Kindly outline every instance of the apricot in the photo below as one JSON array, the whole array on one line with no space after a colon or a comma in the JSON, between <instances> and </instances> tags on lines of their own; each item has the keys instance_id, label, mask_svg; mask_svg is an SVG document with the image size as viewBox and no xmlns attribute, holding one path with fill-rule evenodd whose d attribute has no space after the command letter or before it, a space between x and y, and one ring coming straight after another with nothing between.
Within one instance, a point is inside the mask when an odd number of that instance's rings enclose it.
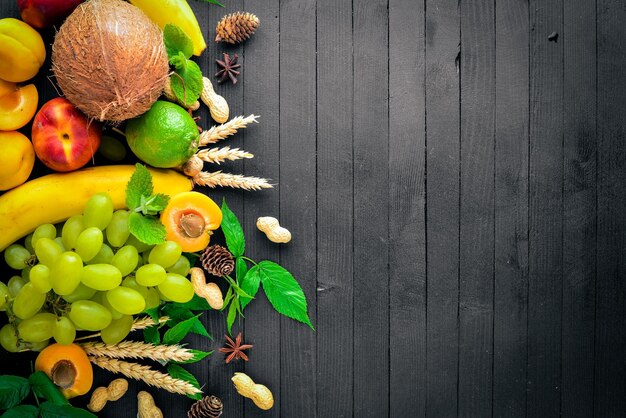
<instances>
[{"instance_id":1,"label":"apricot","mask_svg":"<svg viewBox=\"0 0 626 418\"><path fill-rule=\"evenodd\" d=\"M18 86L16 83L0 80L0 131L9 131L16 130L26 125L33 117L36 112L38 104L38 92L34 84L30 84L26 86Z\"/></svg>"},{"instance_id":2,"label":"apricot","mask_svg":"<svg viewBox=\"0 0 626 418\"><path fill-rule=\"evenodd\" d=\"M34 149L29 139L22 134L16 131L0 131L0 190L4 191L15 187L25 182L28 178L33 168L35 159Z\"/></svg>"},{"instance_id":3,"label":"apricot","mask_svg":"<svg viewBox=\"0 0 626 418\"><path fill-rule=\"evenodd\" d=\"M0 79L12 82L22 82L33 78L37 73L45 61L46 53L44 42L40 34L34 29L27 24L19 20L12 18L0 19Z\"/></svg>"},{"instance_id":4,"label":"apricot","mask_svg":"<svg viewBox=\"0 0 626 418\"><path fill-rule=\"evenodd\" d=\"M210 198L203 193L193 192L185 192L174 195L170 200L166 208L161 215L161 221L166 229L166 239L177 242L180 244L184 252L193 252L200 251L207 247L210 241L210 236L215 229L219 228L222 220L222 214L218 205Z\"/></svg>"},{"instance_id":5,"label":"apricot","mask_svg":"<svg viewBox=\"0 0 626 418\"><path fill-rule=\"evenodd\" d=\"M52 344L41 351L35 361L35 370L45 372L50 378L60 389L67 399L85 394L89 391L93 383L93 368L85 352L79 345L75 344L64 345L58 344Z\"/></svg>"}]
</instances>

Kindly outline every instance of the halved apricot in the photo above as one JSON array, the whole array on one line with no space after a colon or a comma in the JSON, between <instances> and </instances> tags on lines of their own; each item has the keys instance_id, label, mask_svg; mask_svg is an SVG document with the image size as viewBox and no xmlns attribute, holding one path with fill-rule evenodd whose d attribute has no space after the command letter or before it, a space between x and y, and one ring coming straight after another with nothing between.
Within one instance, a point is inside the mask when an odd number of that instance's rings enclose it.
<instances>
[{"instance_id":1,"label":"halved apricot","mask_svg":"<svg viewBox=\"0 0 626 418\"><path fill-rule=\"evenodd\" d=\"M193 252L200 251L207 247L210 241L210 236L215 229L219 228L222 220L222 214L218 205L209 197L201 193L191 191L177 194L172 196L166 208L161 214L161 221L164 225L166 229L166 239L177 242L180 244L184 252Z\"/></svg>"},{"instance_id":2,"label":"halved apricot","mask_svg":"<svg viewBox=\"0 0 626 418\"><path fill-rule=\"evenodd\" d=\"M26 125L33 117L36 112L38 104L38 93L35 85L31 84L24 86L19 86L15 83L6 81L0 79L0 130L5 131L10 131L19 129Z\"/></svg>"}]
</instances>

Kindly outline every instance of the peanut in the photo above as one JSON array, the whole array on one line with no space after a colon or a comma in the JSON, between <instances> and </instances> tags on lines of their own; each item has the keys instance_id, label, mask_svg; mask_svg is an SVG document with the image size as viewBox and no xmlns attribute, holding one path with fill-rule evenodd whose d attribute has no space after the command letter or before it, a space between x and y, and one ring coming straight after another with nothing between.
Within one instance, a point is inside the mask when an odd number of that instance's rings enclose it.
<instances>
[{"instance_id":1,"label":"peanut","mask_svg":"<svg viewBox=\"0 0 626 418\"><path fill-rule=\"evenodd\" d=\"M209 108L211 116L216 122L221 123L228 121L229 115L229 107L225 99L216 93L215 92L211 82L207 77L203 77L203 81L204 87L200 97L201 99Z\"/></svg>"},{"instance_id":2,"label":"peanut","mask_svg":"<svg viewBox=\"0 0 626 418\"><path fill-rule=\"evenodd\" d=\"M243 373L236 372L231 380L232 380L238 393L245 397L249 398L254 402L257 407L264 410L268 410L272 408L274 403L272 392L265 386L260 384L256 384L250 377Z\"/></svg>"},{"instance_id":3,"label":"peanut","mask_svg":"<svg viewBox=\"0 0 626 418\"><path fill-rule=\"evenodd\" d=\"M153 397L149 393L144 391L140 391L137 396L138 400L138 418L164 418L162 411L156 406Z\"/></svg>"},{"instance_id":4,"label":"peanut","mask_svg":"<svg viewBox=\"0 0 626 418\"><path fill-rule=\"evenodd\" d=\"M269 240L276 243L288 243L291 239L291 235L290 231L285 228L280 226L279 222L276 218L272 217L259 217L256 224L258 229L262 232L264 232Z\"/></svg>"},{"instance_id":5,"label":"peanut","mask_svg":"<svg viewBox=\"0 0 626 418\"><path fill-rule=\"evenodd\" d=\"M195 267L190 269L191 276L191 280L195 293L206 300L210 307L216 310L222 309L224 303L222 293L217 284L213 283L206 283L204 271L199 268Z\"/></svg>"},{"instance_id":6,"label":"peanut","mask_svg":"<svg viewBox=\"0 0 626 418\"><path fill-rule=\"evenodd\" d=\"M126 392L128 388L128 381L122 377L114 380L106 387L99 387L93 391L89 404L86 407L93 412L100 412L105 406L108 401L116 401L122 397Z\"/></svg>"}]
</instances>

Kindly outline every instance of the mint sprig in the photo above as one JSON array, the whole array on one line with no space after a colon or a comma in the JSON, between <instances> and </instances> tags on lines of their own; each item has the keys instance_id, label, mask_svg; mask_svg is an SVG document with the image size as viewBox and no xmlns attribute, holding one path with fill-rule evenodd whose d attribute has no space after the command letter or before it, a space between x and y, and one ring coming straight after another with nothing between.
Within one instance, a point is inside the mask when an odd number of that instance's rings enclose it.
<instances>
[{"instance_id":1,"label":"mint sprig","mask_svg":"<svg viewBox=\"0 0 626 418\"><path fill-rule=\"evenodd\" d=\"M131 212L129 219L129 230L137 239L146 244L151 245L156 245L165 242L166 234L165 228L158 217L156 215L167 207L169 200L169 196L162 194L154 194L153 189L152 176L146 167L140 164L136 164L136 168L129 181L126 187L126 204Z\"/></svg>"},{"instance_id":2,"label":"mint sprig","mask_svg":"<svg viewBox=\"0 0 626 418\"><path fill-rule=\"evenodd\" d=\"M190 37L178 26L171 24L166 24L163 31L164 37L164 41L169 62L174 68L174 73L170 78L171 87L177 101L187 107L191 106L200 96L203 89L203 79L202 72L198 64L190 59L193 53L193 43Z\"/></svg>"}]
</instances>

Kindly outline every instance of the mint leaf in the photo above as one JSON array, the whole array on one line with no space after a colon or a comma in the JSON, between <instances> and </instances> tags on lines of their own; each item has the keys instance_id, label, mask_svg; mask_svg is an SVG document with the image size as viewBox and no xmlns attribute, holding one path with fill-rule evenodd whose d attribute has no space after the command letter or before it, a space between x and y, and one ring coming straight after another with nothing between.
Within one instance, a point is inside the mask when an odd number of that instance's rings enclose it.
<instances>
[{"instance_id":1,"label":"mint leaf","mask_svg":"<svg viewBox=\"0 0 626 418\"><path fill-rule=\"evenodd\" d=\"M40 405L40 414L42 418L98 418L93 414L86 410L74 407L70 405L56 405L49 402L45 402Z\"/></svg>"},{"instance_id":2,"label":"mint leaf","mask_svg":"<svg viewBox=\"0 0 626 418\"><path fill-rule=\"evenodd\" d=\"M2 418L37 418L39 415L39 409L32 405L21 405L12 408L8 410L0 416Z\"/></svg>"},{"instance_id":3,"label":"mint leaf","mask_svg":"<svg viewBox=\"0 0 626 418\"><path fill-rule=\"evenodd\" d=\"M148 197L144 195L141 196L141 202L140 206L136 210L138 213L139 211L145 215L156 215L165 209L169 201L169 196L162 194L157 194Z\"/></svg>"},{"instance_id":4,"label":"mint leaf","mask_svg":"<svg viewBox=\"0 0 626 418\"><path fill-rule=\"evenodd\" d=\"M305 324L314 329L308 316L306 298L299 284L288 271L281 266L271 261L261 261L258 265L260 278L264 291L275 310L282 314Z\"/></svg>"},{"instance_id":5,"label":"mint leaf","mask_svg":"<svg viewBox=\"0 0 626 418\"><path fill-rule=\"evenodd\" d=\"M176 364L170 364L167 368L167 372L171 377L185 381L189 383L196 388L200 389L200 385L196 378L189 372L182 367ZM197 399L198 400L202 398L202 393L196 393L197 394L187 396L193 399Z\"/></svg>"},{"instance_id":6,"label":"mint leaf","mask_svg":"<svg viewBox=\"0 0 626 418\"><path fill-rule=\"evenodd\" d=\"M194 357L186 361L182 362L175 362L178 364L189 364L198 362L202 360L213 353L213 351L206 352L198 350L193 349L189 349L189 350L194 356Z\"/></svg>"},{"instance_id":7,"label":"mint leaf","mask_svg":"<svg viewBox=\"0 0 626 418\"><path fill-rule=\"evenodd\" d=\"M216 0L196 0L199 1L204 2L217 5L221 7L225 7L224 5L220 3Z\"/></svg>"},{"instance_id":8,"label":"mint leaf","mask_svg":"<svg viewBox=\"0 0 626 418\"><path fill-rule=\"evenodd\" d=\"M225 237L227 246L233 257L237 258L243 255L245 248L245 240L243 231L238 219L228 206L225 199L224 198L221 209L222 213L222 218L221 227Z\"/></svg>"},{"instance_id":9,"label":"mint leaf","mask_svg":"<svg viewBox=\"0 0 626 418\"><path fill-rule=\"evenodd\" d=\"M177 69L181 69L186 68L187 64L189 61L187 57L185 56L183 52L178 52L178 53L170 58L170 64L176 68Z\"/></svg>"},{"instance_id":10,"label":"mint leaf","mask_svg":"<svg viewBox=\"0 0 626 418\"><path fill-rule=\"evenodd\" d=\"M241 281L240 284L241 289L251 296L255 296L258 291L261 278L260 273L260 269L257 264L250 269ZM252 299L241 296L241 309L244 309L247 305ZM239 264L239 260L244 261L241 259L237 259L237 269L239 269Z\"/></svg>"},{"instance_id":11,"label":"mint leaf","mask_svg":"<svg viewBox=\"0 0 626 418\"><path fill-rule=\"evenodd\" d=\"M150 173L144 165L137 163L135 170L126 186L126 205L131 211L137 209L141 204L141 200L142 196L151 196L153 192L152 178Z\"/></svg>"},{"instance_id":12,"label":"mint leaf","mask_svg":"<svg viewBox=\"0 0 626 418\"><path fill-rule=\"evenodd\" d=\"M182 52L185 58L189 58L193 53L193 43L190 37L178 26L171 24L166 24L163 30L164 42L169 60L180 52Z\"/></svg>"},{"instance_id":13,"label":"mint leaf","mask_svg":"<svg viewBox=\"0 0 626 418\"><path fill-rule=\"evenodd\" d=\"M143 331L144 340L145 342L155 344L155 345L160 344L161 340L159 331L157 326L153 326L151 327L145 328Z\"/></svg>"},{"instance_id":14,"label":"mint leaf","mask_svg":"<svg viewBox=\"0 0 626 418\"><path fill-rule=\"evenodd\" d=\"M17 405L27 397L30 391L30 385L28 380L22 377L10 375L0 376L0 409L9 409Z\"/></svg>"},{"instance_id":15,"label":"mint leaf","mask_svg":"<svg viewBox=\"0 0 626 418\"><path fill-rule=\"evenodd\" d=\"M177 67L174 75L170 77L171 85L172 90L179 102L187 106L191 106L199 98L204 86L202 72L198 64L188 59L185 64L180 67Z\"/></svg>"},{"instance_id":16,"label":"mint leaf","mask_svg":"<svg viewBox=\"0 0 626 418\"><path fill-rule=\"evenodd\" d=\"M129 219L129 231L140 241L149 245L157 245L165 242L166 234L165 228L158 218L147 216L143 216L135 212L130 214Z\"/></svg>"},{"instance_id":17,"label":"mint leaf","mask_svg":"<svg viewBox=\"0 0 626 418\"><path fill-rule=\"evenodd\" d=\"M177 324L166 332L163 337L163 344L177 344L190 332L193 327L195 322L201 314L198 315L183 321Z\"/></svg>"}]
</instances>

